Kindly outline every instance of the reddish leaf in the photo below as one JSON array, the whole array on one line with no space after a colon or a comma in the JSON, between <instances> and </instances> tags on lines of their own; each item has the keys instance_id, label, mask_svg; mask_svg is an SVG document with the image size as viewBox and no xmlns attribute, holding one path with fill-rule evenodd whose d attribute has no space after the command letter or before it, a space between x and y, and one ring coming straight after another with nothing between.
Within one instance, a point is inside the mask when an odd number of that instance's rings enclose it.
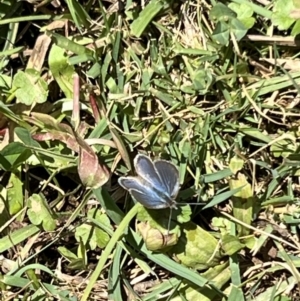
<instances>
[{"instance_id":1,"label":"reddish leaf","mask_svg":"<svg viewBox=\"0 0 300 301\"><path fill-rule=\"evenodd\" d=\"M80 145L79 158L78 173L81 180L84 185L95 189L103 185L108 181L109 177L109 172L105 166L100 163L97 156L92 149L84 140L77 136L77 140Z\"/></svg>"},{"instance_id":2,"label":"reddish leaf","mask_svg":"<svg viewBox=\"0 0 300 301\"><path fill-rule=\"evenodd\" d=\"M47 129L48 133L38 133L31 136L38 141L53 140L58 140L66 144L68 148L69 148L75 152L79 153L79 158L78 171L80 179L85 186L93 188L97 188L105 184L109 178L109 172L103 164L100 164L97 156L93 150L72 128L72 127L66 124L57 122L54 118L45 114L34 113L29 121L34 124ZM85 132L86 128L80 124L78 130L80 132Z\"/></svg>"}]
</instances>

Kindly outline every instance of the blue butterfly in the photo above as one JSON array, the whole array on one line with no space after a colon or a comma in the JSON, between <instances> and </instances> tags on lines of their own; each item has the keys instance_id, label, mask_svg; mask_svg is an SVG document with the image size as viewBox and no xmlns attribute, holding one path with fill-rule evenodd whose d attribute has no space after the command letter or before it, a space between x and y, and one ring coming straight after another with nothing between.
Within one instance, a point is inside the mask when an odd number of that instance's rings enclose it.
<instances>
[{"instance_id":1,"label":"blue butterfly","mask_svg":"<svg viewBox=\"0 0 300 301\"><path fill-rule=\"evenodd\" d=\"M176 198L180 188L179 177L179 172L177 168L173 163L163 160L157 160L153 161L147 156L138 153L134 160L135 169L138 176L134 177L131 176L127 177L119 177L119 184L133 196L135 200L142 204L145 207L151 209L162 209L164 208L177 209L176 204Z\"/></svg>"}]
</instances>

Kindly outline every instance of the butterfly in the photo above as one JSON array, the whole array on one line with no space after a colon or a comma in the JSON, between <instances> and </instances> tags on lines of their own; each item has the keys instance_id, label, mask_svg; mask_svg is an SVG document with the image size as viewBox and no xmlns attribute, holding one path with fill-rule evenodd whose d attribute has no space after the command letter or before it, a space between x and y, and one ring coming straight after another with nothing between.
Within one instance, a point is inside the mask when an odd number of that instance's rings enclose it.
<instances>
[{"instance_id":1,"label":"butterfly","mask_svg":"<svg viewBox=\"0 0 300 301\"><path fill-rule=\"evenodd\" d=\"M162 209L164 208L177 209L176 198L180 188L179 177L179 172L176 166L171 162L164 160L157 160L153 161L147 156L139 153L134 160L134 165L137 175L137 176L120 177L118 181L123 188L129 191L133 198L147 208L152 209Z\"/></svg>"}]
</instances>

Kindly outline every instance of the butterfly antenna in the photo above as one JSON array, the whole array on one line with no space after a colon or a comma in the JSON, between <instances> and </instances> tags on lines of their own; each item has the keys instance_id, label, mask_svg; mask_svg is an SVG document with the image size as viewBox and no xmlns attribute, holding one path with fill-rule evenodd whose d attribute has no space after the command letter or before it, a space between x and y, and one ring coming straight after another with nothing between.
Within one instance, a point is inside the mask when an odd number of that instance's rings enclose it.
<instances>
[{"instance_id":1,"label":"butterfly antenna","mask_svg":"<svg viewBox=\"0 0 300 301\"><path fill-rule=\"evenodd\" d=\"M172 212L172 207L170 207L170 213L168 223L168 228L167 235L169 235L170 226L171 222Z\"/></svg>"},{"instance_id":2,"label":"butterfly antenna","mask_svg":"<svg viewBox=\"0 0 300 301\"><path fill-rule=\"evenodd\" d=\"M203 206L207 204L208 203L203 203L205 202L201 203L176 203L177 206L192 205L202 205Z\"/></svg>"}]
</instances>

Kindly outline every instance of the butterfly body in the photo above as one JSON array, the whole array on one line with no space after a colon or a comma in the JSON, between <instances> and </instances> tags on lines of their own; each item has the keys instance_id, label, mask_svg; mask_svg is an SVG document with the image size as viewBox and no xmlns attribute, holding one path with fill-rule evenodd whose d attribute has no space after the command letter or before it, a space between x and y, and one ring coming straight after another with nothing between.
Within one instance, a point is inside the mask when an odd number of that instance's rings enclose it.
<instances>
[{"instance_id":1,"label":"butterfly body","mask_svg":"<svg viewBox=\"0 0 300 301\"><path fill-rule=\"evenodd\" d=\"M151 209L176 208L176 197L180 188L179 181L179 172L175 165L170 162L163 160L159 160L153 161L148 157L139 153L134 160L134 164L137 175L136 177L119 177L119 184L128 191L134 198L137 201L147 208Z\"/></svg>"}]
</instances>

